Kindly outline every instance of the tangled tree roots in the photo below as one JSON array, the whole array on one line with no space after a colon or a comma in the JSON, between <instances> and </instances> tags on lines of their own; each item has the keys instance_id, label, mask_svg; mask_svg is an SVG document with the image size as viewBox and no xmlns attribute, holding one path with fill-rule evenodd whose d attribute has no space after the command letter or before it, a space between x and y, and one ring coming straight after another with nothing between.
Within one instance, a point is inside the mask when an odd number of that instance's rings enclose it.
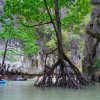
<instances>
[{"instance_id":1,"label":"tangled tree roots","mask_svg":"<svg viewBox=\"0 0 100 100\"><path fill-rule=\"evenodd\" d=\"M63 59L63 61L59 60L51 67L49 71L45 73L43 78L39 83L38 80L36 84L36 81L34 85L36 86L45 87L53 87L51 86L61 87L76 88L80 89L84 87L82 86L86 86L90 84L90 83L93 84L95 83L89 80L86 80L81 74L77 67L73 64L65 54L63 54L64 61ZM55 67L56 69L59 64L60 68L60 73L58 76L57 74L56 81L54 84L52 81L52 77L51 73L55 70ZM66 62L68 62L68 65L69 63L71 69L73 70L74 74L73 76L69 70L68 71L68 66Z\"/></svg>"}]
</instances>

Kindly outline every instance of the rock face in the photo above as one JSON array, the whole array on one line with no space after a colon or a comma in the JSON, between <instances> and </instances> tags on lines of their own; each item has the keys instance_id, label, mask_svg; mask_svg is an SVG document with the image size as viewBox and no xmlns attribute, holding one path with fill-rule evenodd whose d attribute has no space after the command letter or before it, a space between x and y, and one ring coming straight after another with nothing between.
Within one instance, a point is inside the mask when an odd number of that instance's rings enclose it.
<instances>
[{"instance_id":1,"label":"rock face","mask_svg":"<svg viewBox=\"0 0 100 100\"><path fill-rule=\"evenodd\" d=\"M97 49L99 46L100 45L96 46L97 42L97 39L92 37L90 34L86 34L85 39L85 44L84 57L84 62L85 66L88 66L94 64L92 63L94 58L97 57L97 53L98 49ZM99 56L99 55L98 54L98 56Z\"/></svg>"},{"instance_id":2,"label":"rock face","mask_svg":"<svg viewBox=\"0 0 100 100\"><path fill-rule=\"evenodd\" d=\"M94 65L94 61L98 58L100 57L100 0L91 0L91 4L95 5L96 7L97 8L93 8L91 14L91 19L86 28L86 33L85 42L85 46L84 57L83 66L84 72L85 70L85 69L89 67L91 69Z\"/></svg>"},{"instance_id":3,"label":"rock face","mask_svg":"<svg viewBox=\"0 0 100 100\"><path fill-rule=\"evenodd\" d=\"M14 59L14 57L18 59L17 60L13 62L9 61L9 59L5 59L6 69L10 63L10 72L13 68L13 70L17 70L19 72L31 74L37 74L41 73L41 75L44 71L45 59L45 52L42 51L45 51L43 47L45 46L43 46L40 50L37 56L33 56L25 55L23 56L19 55L15 56L17 55L13 56ZM71 44L69 50L70 48L71 54L71 59L74 64L76 64L76 67L77 65L79 69L82 70L81 67L82 69L81 62L81 58L80 47L78 45L80 41L81 40L76 39L72 39L74 40L71 40ZM57 58L55 55L51 54L49 55L48 55L46 64L49 68L50 67L56 62ZM5 47L5 41L2 41L1 39L0 44L0 52L4 51ZM13 41L15 40L10 40L9 45L13 45ZM2 56L0 56L0 62L2 62ZM20 53L21 49L19 48L17 48L19 51Z\"/></svg>"},{"instance_id":4,"label":"rock face","mask_svg":"<svg viewBox=\"0 0 100 100\"><path fill-rule=\"evenodd\" d=\"M91 0L91 4L98 4L96 5L100 4L100 0Z\"/></svg>"},{"instance_id":5,"label":"rock face","mask_svg":"<svg viewBox=\"0 0 100 100\"><path fill-rule=\"evenodd\" d=\"M91 14L91 19L86 28L87 35L88 34L89 34L94 38L96 38L99 42L100 40L100 6L98 4L97 8L93 8Z\"/></svg>"},{"instance_id":6,"label":"rock face","mask_svg":"<svg viewBox=\"0 0 100 100\"><path fill-rule=\"evenodd\" d=\"M82 72L82 57L80 49L80 44L79 46L80 40L81 39L75 38L71 40L70 43L70 48L69 48L71 53L71 57L70 58L73 63L78 67L81 72Z\"/></svg>"},{"instance_id":7,"label":"rock face","mask_svg":"<svg viewBox=\"0 0 100 100\"><path fill-rule=\"evenodd\" d=\"M30 74L37 74L41 73L41 75L44 71L45 58L45 54L41 51L44 51L40 49L39 54L37 56L33 56L25 55L24 56L18 55L14 55L13 58L17 58L17 60L12 62L13 61L9 61L9 60L7 56L10 56L8 55L6 56L7 58L5 60L6 68L6 70L8 66L10 63L10 70L9 68L10 71L13 70L15 71L16 70L19 72ZM47 64L48 67L52 66L52 65L55 61L56 59L54 55L50 54L51 55L48 55L46 64ZM5 41L0 40L0 52L4 51L5 47ZM13 45L14 40L10 40L9 45L12 46L10 45L14 46ZM0 61L2 64L2 59L3 59L1 55L0 57ZM21 49L19 48L17 48L19 51L20 53ZM9 49L9 46L8 47Z\"/></svg>"},{"instance_id":8,"label":"rock face","mask_svg":"<svg viewBox=\"0 0 100 100\"><path fill-rule=\"evenodd\" d=\"M36 56L30 57L28 55L24 56L23 62L24 64L24 66L27 71L27 73L32 74L40 74L38 73L43 74L44 70L45 60L45 54L44 56L43 52L38 52L40 53ZM55 59L54 55L50 54L47 59L47 63L46 61L47 65L47 66L51 67L55 61Z\"/></svg>"}]
</instances>

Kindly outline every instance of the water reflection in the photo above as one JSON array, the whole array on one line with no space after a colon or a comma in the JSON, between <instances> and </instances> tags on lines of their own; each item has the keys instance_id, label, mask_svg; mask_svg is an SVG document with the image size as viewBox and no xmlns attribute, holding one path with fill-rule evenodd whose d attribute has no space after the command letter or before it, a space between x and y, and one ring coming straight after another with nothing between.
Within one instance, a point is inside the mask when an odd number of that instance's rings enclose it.
<instances>
[{"instance_id":1,"label":"water reflection","mask_svg":"<svg viewBox=\"0 0 100 100\"><path fill-rule=\"evenodd\" d=\"M85 89L79 90L74 89L58 88L46 88L48 87L44 88L34 87L33 82L33 80L30 80L26 81L20 81L22 82L14 81L10 81L5 84L0 84L0 100L99 100L100 98L100 84L97 84L93 86L94 85L87 87L83 88Z\"/></svg>"}]
</instances>

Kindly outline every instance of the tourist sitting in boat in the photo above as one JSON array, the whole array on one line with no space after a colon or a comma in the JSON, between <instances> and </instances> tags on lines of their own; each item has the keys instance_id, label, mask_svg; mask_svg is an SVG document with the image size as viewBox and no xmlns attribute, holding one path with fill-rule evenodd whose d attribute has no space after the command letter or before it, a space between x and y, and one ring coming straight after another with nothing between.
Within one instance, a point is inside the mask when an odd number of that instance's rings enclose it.
<instances>
[{"instance_id":1,"label":"tourist sitting in boat","mask_svg":"<svg viewBox=\"0 0 100 100\"><path fill-rule=\"evenodd\" d=\"M23 78L20 76L15 76L11 79L14 81L23 81L27 80L27 78Z\"/></svg>"},{"instance_id":2,"label":"tourist sitting in boat","mask_svg":"<svg viewBox=\"0 0 100 100\"><path fill-rule=\"evenodd\" d=\"M0 74L0 82L2 80L2 76Z\"/></svg>"},{"instance_id":3,"label":"tourist sitting in boat","mask_svg":"<svg viewBox=\"0 0 100 100\"><path fill-rule=\"evenodd\" d=\"M17 80L18 78L18 76L15 76L11 79L13 80Z\"/></svg>"},{"instance_id":4,"label":"tourist sitting in boat","mask_svg":"<svg viewBox=\"0 0 100 100\"><path fill-rule=\"evenodd\" d=\"M43 80L43 76L40 76L40 74L34 84L35 86L39 85L39 82L40 84Z\"/></svg>"},{"instance_id":5,"label":"tourist sitting in boat","mask_svg":"<svg viewBox=\"0 0 100 100\"><path fill-rule=\"evenodd\" d=\"M0 81L3 81L4 79L4 78L1 74L0 76Z\"/></svg>"},{"instance_id":6,"label":"tourist sitting in boat","mask_svg":"<svg viewBox=\"0 0 100 100\"><path fill-rule=\"evenodd\" d=\"M57 78L56 77L55 75L52 79L52 82L55 83Z\"/></svg>"}]
</instances>

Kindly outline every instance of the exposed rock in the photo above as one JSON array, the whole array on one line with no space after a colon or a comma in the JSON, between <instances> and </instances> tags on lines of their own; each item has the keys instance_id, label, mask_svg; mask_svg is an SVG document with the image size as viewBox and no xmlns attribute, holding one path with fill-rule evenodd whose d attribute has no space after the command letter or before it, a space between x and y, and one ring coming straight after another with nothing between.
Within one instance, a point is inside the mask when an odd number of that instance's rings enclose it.
<instances>
[{"instance_id":1,"label":"exposed rock","mask_svg":"<svg viewBox=\"0 0 100 100\"><path fill-rule=\"evenodd\" d=\"M96 5L96 8L93 8L91 14L91 19L86 28L86 32L85 43L85 45L84 55L83 68L85 72L85 69L90 68L91 69L94 65L93 64L96 59L100 57L100 51L99 53L100 49L100 0L91 0L91 3L94 5Z\"/></svg>"},{"instance_id":2,"label":"exposed rock","mask_svg":"<svg viewBox=\"0 0 100 100\"><path fill-rule=\"evenodd\" d=\"M91 4L93 4L100 5L100 0L91 0Z\"/></svg>"},{"instance_id":3,"label":"exposed rock","mask_svg":"<svg viewBox=\"0 0 100 100\"><path fill-rule=\"evenodd\" d=\"M71 57L70 58L73 63L78 67L81 72L82 72L82 57L80 49L80 45L79 44L81 40L77 38L75 38L71 40L70 43L70 48L69 48L71 53Z\"/></svg>"},{"instance_id":4,"label":"exposed rock","mask_svg":"<svg viewBox=\"0 0 100 100\"><path fill-rule=\"evenodd\" d=\"M37 74L41 73L41 75L44 71L45 56L45 55L42 51L42 49L40 49L40 51L38 55L37 56L33 56L25 55L24 56L18 55L16 56L16 55L12 57L16 57L18 58L18 60L13 62L9 61L9 59L5 59L6 68L7 70L7 68L10 63L10 69L9 67L10 72L12 69L13 71L17 70L18 72L30 74ZM47 61L47 66L52 66L52 65L55 61L56 60L54 55L50 54L49 56L48 54ZM1 39L0 44L0 51L3 51L5 46L5 41L2 41ZM2 62L2 56L0 56L0 62ZM12 43L14 40L10 42L10 45L14 45ZM19 48L18 48L19 50L21 49Z\"/></svg>"}]
</instances>

